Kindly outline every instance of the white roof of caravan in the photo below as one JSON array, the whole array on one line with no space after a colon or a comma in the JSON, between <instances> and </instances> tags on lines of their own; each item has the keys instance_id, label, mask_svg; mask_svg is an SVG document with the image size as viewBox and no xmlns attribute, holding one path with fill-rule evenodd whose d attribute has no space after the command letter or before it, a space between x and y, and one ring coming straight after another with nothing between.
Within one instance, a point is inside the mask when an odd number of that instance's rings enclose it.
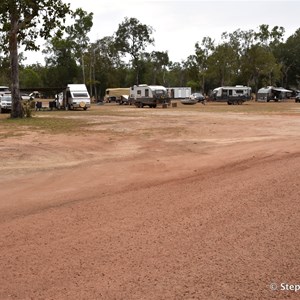
<instances>
[{"instance_id":1,"label":"white roof of caravan","mask_svg":"<svg viewBox=\"0 0 300 300\"><path fill-rule=\"evenodd\" d=\"M272 89L269 87L265 88L260 88L258 91L258 93L267 93Z\"/></svg>"},{"instance_id":2,"label":"white roof of caravan","mask_svg":"<svg viewBox=\"0 0 300 300\"><path fill-rule=\"evenodd\" d=\"M67 87L72 89L74 92L74 90L81 91L86 90L86 85L84 84L68 84Z\"/></svg>"},{"instance_id":3,"label":"white roof of caravan","mask_svg":"<svg viewBox=\"0 0 300 300\"><path fill-rule=\"evenodd\" d=\"M167 89L163 86L159 85L150 85L149 88L153 90L156 90L161 89L159 90L163 89Z\"/></svg>"}]
</instances>

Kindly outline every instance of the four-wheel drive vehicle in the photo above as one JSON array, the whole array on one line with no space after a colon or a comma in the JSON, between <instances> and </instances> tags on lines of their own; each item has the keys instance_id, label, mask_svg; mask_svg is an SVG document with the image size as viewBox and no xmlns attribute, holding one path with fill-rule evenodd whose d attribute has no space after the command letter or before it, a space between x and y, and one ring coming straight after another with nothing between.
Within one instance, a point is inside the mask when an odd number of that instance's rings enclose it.
<instances>
[{"instance_id":1,"label":"four-wheel drive vehicle","mask_svg":"<svg viewBox=\"0 0 300 300\"><path fill-rule=\"evenodd\" d=\"M6 112L10 112L12 108L12 101L11 94L3 94L1 95L0 96L0 112L2 113Z\"/></svg>"}]
</instances>

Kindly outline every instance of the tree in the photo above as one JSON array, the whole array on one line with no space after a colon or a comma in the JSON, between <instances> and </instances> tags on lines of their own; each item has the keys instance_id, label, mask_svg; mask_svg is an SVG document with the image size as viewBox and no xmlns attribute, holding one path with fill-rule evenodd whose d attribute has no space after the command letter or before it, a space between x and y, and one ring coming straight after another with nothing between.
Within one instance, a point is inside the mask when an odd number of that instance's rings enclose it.
<instances>
[{"instance_id":1,"label":"tree","mask_svg":"<svg viewBox=\"0 0 300 300\"><path fill-rule=\"evenodd\" d=\"M295 31L295 33L288 38L285 43L280 44L275 48L274 52L276 57L281 64L281 70L283 74L283 83L287 86L289 85L299 89L300 83L300 55L299 57L300 49L300 28Z\"/></svg>"},{"instance_id":2,"label":"tree","mask_svg":"<svg viewBox=\"0 0 300 300\"><path fill-rule=\"evenodd\" d=\"M153 31L152 27L140 23L140 21L135 18L131 18L129 19L126 17L124 22L120 24L116 33L115 34L115 43L118 50L123 54L129 54L132 59L132 65L136 72L136 83L139 84L139 61L142 53L148 45L154 44L154 40L151 36Z\"/></svg>"},{"instance_id":3,"label":"tree","mask_svg":"<svg viewBox=\"0 0 300 300\"><path fill-rule=\"evenodd\" d=\"M73 18L75 19L75 23L73 25L66 27L66 31L69 35L68 39L73 41L75 52L75 57L81 60L81 64L83 77L83 81L85 84L86 78L85 73L84 52L88 47L89 42L88 33L93 25L93 13L89 13L79 8L73 14Z\"/></svg>"},{"instance_id":4,"label":"tree","mask_svg":"<svg viewBox=\"0 0 300 300\"><path fill-rule=\"evenodd\" d=\"M5 51L9 53L10 60L11 74L12 111L10 116L13 118L22 118L24 115L20 99L19 78L19 61L18 50L21 45L25 46L25 50L38 50L39 48L35 41L39 37L47 39L54 34L59 34L63 28L62 24L65 20L67 14L71 12L68 4L64 4L61 0L26 0L1 0L0 5L0 32L2 32L2 37L4 41L3 46Z\"/></svg>"},{"instance_id":5,"label":"tree","mask_svg":"<svg viewBox=\"0 0 300 300\"><path fill-rule=\"evenodd\" d=\"M27 67L23 69L20 69L20 83L23 88L27 88L38 87L42 86L42 80L39 74L34 69L30 67Z\"/></svg>"},{"instance_id":6,"label":"tree","mask_svg":"<svg viewBox=\"0 0 300 300\"><path fill-rule=\"evenodd\" d=\"M169 62L169 57L167 52L153 51L150 55L150 61L152 65L152 73L153 77L152 78L152 82L153 84L157 84L159 80L157 75L161 74L162 72L162 78L160 83L164 85L165 85L165 77L166 67L168 66Z\"/></svg>"},{"instance_id":7,"label":"tree","mask_svg":"<svg viewBox=\"0 0 300 300\"><path fill-rule=\"evenodd\" d=\"M78 74L79 68L76 63L76 61L73 49L74 42L68 39L63 39L59 37L54 37L48 42L46 49L42 52L48 55L45 60L47 69L47 81L49 86L62 87L66 86L69 83L74 81Z\"/></svg>"}]
</instances>

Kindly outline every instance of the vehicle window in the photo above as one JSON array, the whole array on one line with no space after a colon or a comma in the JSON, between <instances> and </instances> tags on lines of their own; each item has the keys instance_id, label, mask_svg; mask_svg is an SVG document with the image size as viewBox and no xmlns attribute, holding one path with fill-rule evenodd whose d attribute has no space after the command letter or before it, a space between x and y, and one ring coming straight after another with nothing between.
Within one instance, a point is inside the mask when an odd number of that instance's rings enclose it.
<instances>
[{"instance_id":1,"label":"vehicle window","mask_svg":"<svg viewBox=\"0 0 300 300\"><path fill-rule=\"evenodd\" d=\"M74 98L76 98L89 97L87 93L85 92L76 92L74 93L73 94Z\"/></svg>"},{"instance_id":2,"label":"vehicle window","mask_svg":"<svg viewBox=\"0 0 300 300\"><path fill-rule=\"evenodd\" d=\"M11 101L11 97L9 96L3 96L2 95L1 100L7 101Z\"/></svg>"}]
</instances>

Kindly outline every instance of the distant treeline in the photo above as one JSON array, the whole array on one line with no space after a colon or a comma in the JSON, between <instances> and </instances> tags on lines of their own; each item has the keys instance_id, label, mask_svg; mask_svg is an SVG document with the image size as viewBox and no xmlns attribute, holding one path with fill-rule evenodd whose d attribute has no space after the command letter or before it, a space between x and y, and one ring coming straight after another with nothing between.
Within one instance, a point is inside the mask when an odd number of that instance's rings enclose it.
<instances>
[{"instance_id":1,"label":"distant treeline","mask_svg":"<svg viewBox=\"0 0 300 300\"><path fill-rule=\"evenodd\" d=\"M238 29L232 33L224 32L221 36L221 42L217 43L210 37L206 37L195 43L195 51L183 61L179 62L170 61L167 50L163 52L158 51L146 52L147 46L154 44L153 29L134 18L125 18L113 35L104 37L91 44L88 38L83 39L78 32L70 30L63 36L57 36L47 41L46 47L43 52L45 56L45 64L25 65L21 53L20 60L20 87L24 89L34 87L40 87L47 88L65 86L69 83L86 83L91 95L97 98L102 98L107 87L127 87L139 83L163 85L169 87L189 86L194 91L200 91L207 94L216 87L226 85L244 85L251 86L254 92L261 87L269 85L280 86L291 89L300 89L300 28L292 35L285 40L283 39L285 31L283 27L276 26L272 28L265 24L260 25L258 29L245 31ZM4 53L0 54L0 85L9 85L10 81L9 59Z\"/></svg>"}]
</instances>

